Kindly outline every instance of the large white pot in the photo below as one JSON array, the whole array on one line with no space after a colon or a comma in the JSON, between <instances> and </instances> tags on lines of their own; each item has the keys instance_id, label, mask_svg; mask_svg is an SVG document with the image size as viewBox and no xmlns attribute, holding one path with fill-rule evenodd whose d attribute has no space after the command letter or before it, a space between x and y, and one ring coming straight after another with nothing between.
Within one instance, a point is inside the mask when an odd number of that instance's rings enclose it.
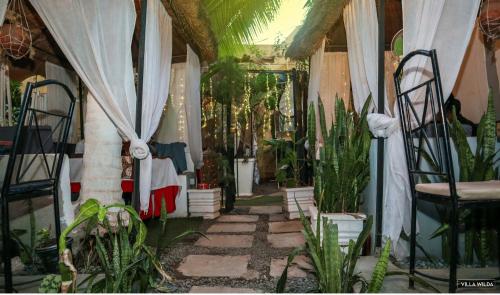
<instances>
[{"instance_id":1,"label":"large white pot","mask_svg":"<svg viewBox=\"0 0 500 295\"><path fill-rule=\"evenodd\" d=\"M340 246L346 246L349 244L349 240L353 240L356 241L363 229L363 225L367 215L360 213L320 213L320 236L322 239L323 233L323 218L326 217L331 223L337 224L338 230L338 238ZM318 213L318 209L314 206L310 206L309 209L311 216L311 225L313 232L316 232L317 221Z\"/></svg>"},{"instance_id":2,"label":"large white pot","mask_svg":"<svg viewBox=\"0 0 500 295\"><path fill-rule=\"evenodd\" d=\"M245 161L244 159L235 159L234 166L234 175L237 179L236 188L237 196L244 197L249 197L253 195L253 190L252 192L253 184L253 179L255 163L255 158L250 158Z\"/></svg>"},{"instance_id":3,"label":"large white pot","mask_svg":"<svg viewBox=\"0 0 500 295\"><path fill-rule=\"evenodd\" d=\"M190 217L197 217L201 216L205 219L212 219L216 218L220 215L219 211L221 207L220 200L221 202L221 191L219 187L214 189L194 189L188 190L189 206Z\"/></svg>"},{"instance_id":4,"label":"large white pot","mask_svg":"<svg viewBox=\"0 0 500 295\"><path fill-rule=\"evenodd\" d=\"M296 200L306 216L310 216L309 211L309 207L314 205L314 187L308 186L309 187L287 188L282 188L281 190L283 194L283 207L285 214L288 219L296 219L300 217L299 211L296 202Z\"/></svg>"}]
</instances>

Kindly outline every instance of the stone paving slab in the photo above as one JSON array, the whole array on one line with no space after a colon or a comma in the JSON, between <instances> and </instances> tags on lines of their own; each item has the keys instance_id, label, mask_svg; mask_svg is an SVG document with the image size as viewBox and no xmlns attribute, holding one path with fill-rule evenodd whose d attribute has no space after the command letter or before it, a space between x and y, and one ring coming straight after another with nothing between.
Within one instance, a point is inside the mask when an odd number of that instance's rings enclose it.
<instances>
[{"instance_id":1,"label":"stone paving slab","mask_svg":"<svg viewBox=\"0 0 500 295\"><path fill-rule=\"evenodd\" d=\"M303 228L301 221L297 220L293 220L295 221L272 222L269 223L269 233L283 233L296 232L300 232Z\"/></svg>"},{"instance_id":2,"label":"stone paving slab","mask_svg":"<svg viewBox=\"0 0 500 295\"><path fill-rule=\"evenodd\" d=\"M305 240L302 233L280 233L278 234L268 234L267 237L268 242L270 243L272 247L277 248L293 248L297 247L302 246L305 244Z\"/></svg>"},{"instance_id":3,"label":"stone paving slab","mask_svg":"<svg viewBox=\"0 0 500 295\"><path fill-rule=\"evenodd\" d=\"M185 276L194 277L220 277L241 278L246 276L248 271L248 266L250 255L234 256L210 255L189 255L184 258L177 270Z\"/></svg>"},{"instance_id":4,"label":"stone paving slab","mask_svg":"<svg viewBox=\"0 0 500 295\"><path fill-rule=\"evenodd\" d=\"M273 214L269 215L269 221L272 222L281 221L285 221L287 220L285 216L286 215L279 213L281 214Z\"/></svg>"},{"instance_id":5,"label":"stone paving slab","mask_svg":"<svg viewBox=\"0 0 500 295\"><path fill-rule=\"evenodd\" d=\"M310 259L303 255L300 255L295 257L292 265L288 269L288 277L306 277L307 275L306 270L312 270L315 268L311 264ZM286 265L287 261L287 257L280 259L271 259L270 272L270 277L280 277Z\"/></svg>"},{"instance_id":6,"label":"stone paving slab","mask_svg":"<svg viewBox=\"0 0 500 295\"><path fill-rule=\"evenodd\" d=\"M252 245L254 237L251 235L208 235L205 237L201 237L196 241L195 246L207 247L216 248L250 248Z\"/></svg>"},{"instance_id":7,"label":"stone paving slab","mask_svg":"<svg viewBox=\"0 0 500 295\"><path fill-rule=\"evenodd\" d=\"M282 213L282 207L280 206L251 206L249 212L249 214L273 214Z\"/></svg>"},{"instance_id":8,"label":"stone paving slab","mask_svg":"<svg viewBox=\"0 0 500 295\"><path fill-rule=\"evenodd\" d=\"M234 294L243 293L263 293L259 290L257 290L246 288L235 288L219 286L215 287L201 286L194 286L190 289L189 293L230 293Z\"/></svg>"},{"instance_id":9,"label":"stone paving slab","mask_svg":"<svg viewBox=\"0 0 500 295\"><path fill-rule=\"evenodd\" d=\"M259 218L259 216L253 215L223 215L217 219L217 222L257 222Z\"/></svg>"},{"instance_id":10,"label":"stone paving slab","mask_svg":"<svg viewBox=\"0 0 500 295\"><path fill-rule=\"evenodd\" d=\"M256 228L256 224L246 223L215 223L208 228L207 232L210 233L231 233L250 232L255 232Z\"/></svg>"}]
</instances>

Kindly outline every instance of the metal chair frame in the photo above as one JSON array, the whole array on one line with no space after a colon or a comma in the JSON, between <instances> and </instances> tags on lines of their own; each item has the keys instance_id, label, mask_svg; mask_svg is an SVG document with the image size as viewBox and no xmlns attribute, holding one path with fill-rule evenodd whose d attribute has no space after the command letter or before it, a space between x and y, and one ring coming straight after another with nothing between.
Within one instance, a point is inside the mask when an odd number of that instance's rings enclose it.
<instances>
[{"instance_id":1,"label":"metal chair frame","mask_svg":"<svg viewBox=\"0 0 500 295\"><path fill-rule=\"evenodd\" d=\"M395 88L401 127L403 135L407 165L412 196L411 211L410 258L410 274L422 276L441 281L448 281L450 294L457 291L457 269L459 254L458 248L459 228L459 211L465 208L500 206L500 200L463 200L457 194L452 158L449 134L449 127L444 112L444 100L440 74L437 57L435 50L416 50L405 56L394 73ZM416 224L417 204L420 200L439 204L450 208L450 225L451 229L449 279L429 275L419 271L415 270L416 240ZM405 68L410 59L422 56L429 58L432 66L432 77L408 90L402 91L401 84ZM416 183L425 177L438 177L449 185L450 197L423 193L416 191ZM411 99L411 95L417 91L425 91L425 96L423 102L423 110L420 114ZM438 172L422 168L422 164L430 159L436 164ZM432 128L435 140L433 145L426 130L427 125ZM414 281L410 277L409 284L410 288L414 288ZM431 116L427 116L429 111Z\"/></svg>"},{"instance_id":2,"label":"metal chair frame","mask_svg":"<svg viewBox=\"0 0 500 295\"><path fill-rule=\"evenodd\" d=\"M53 196L56 239L60 236L61 232L59 206L59 194L58 189L59 177L63 162L65 149L69 134L76 99L67 86L55 80L45 80L34 83L27 83L26 89L23 96L23 100L12 148L10 152L1 195L2 215L2 229L3 249L2 253L4 264L5 291L9 293L13 291L11 260L11 250L9 202L31 199L46 196ZM35 89L50 85L56 85L63 88L67 94L70 104L65 114L56 113L38 109L33 106L32 94ZM57 118L56 125L49 136L58 136L54 151L47 151L45 147L48 139L43 140L40 131L40 116L51 116ZM42 164L48 176L46 179L32 180L22 180L37 157L42 159ZM23 145L26 141L26 132L30 127L35 129L35 141L40 151L34 154L30 154L31 159L27 158ZM53 159L48 158L53 155Z\"/></svg>"}]
</instances>

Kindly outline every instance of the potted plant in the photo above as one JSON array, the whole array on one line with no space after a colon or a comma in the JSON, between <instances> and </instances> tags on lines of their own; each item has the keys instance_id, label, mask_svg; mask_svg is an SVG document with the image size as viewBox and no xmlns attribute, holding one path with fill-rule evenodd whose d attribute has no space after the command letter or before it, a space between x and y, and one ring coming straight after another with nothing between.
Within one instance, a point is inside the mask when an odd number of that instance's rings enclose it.
<instances>
[{"instance_id":1,"label":"potted plant","mask_svg":"<svg viewBox=\"0 0 500 295\"><path fill-rule=\"evenodd\" d=\"M359 117L355 112L347 111L342 99L336 97L335 117L336 121L327 131L323 104L320 98L318 103L319 109L320 128L324 143L319 149L319 160L313 160L315 205L309 207L312 224L317 224L321 234L323 228L322 224L324 218L338 226L339 238L339 244L346 246L350 240L356 240L363 228L363 223L366 218L365 214L359 212L361 195L369 181L369 154L371 138L366 118L370 99L368 99ZM314 107L309 105L308 132L311 153L315 152L316 142L316 117Z\"/></svg>"},{"instance_id":2,"label":"potted plant","mask_svg":"<svg viewBox=\"0 0 500 295\"><path fill-rule=\"evenodd\" d=\"M48 273L58 273L59 257L57 246L57 240L51 237L51 232L50 228L45 228L38 231L37 234L38 237L37 244L34 250L37 256L40 260L44 270ZM66 237L66 247L71 248L73 239L70 237Z\"/></svg>"},{"instance_id":3,"label":"potted plant","mask_svg":"<svg viewBox=\"0 0 500 295\"><path fill-rule=\"evenodd\" d=\"M266 144L272 146L276 153L280 154L280 160L275 174L277 182L282 185L281 191L283 192L283 208L288 219L296 219L300 217L297 202L301 208L307 208L313 204L314 200L314 187L310 186L305 186L300 177L300 160L297 154L297 148L299 148L305 143L305 138L296 141L296 138L293 134L291 142L284 139L279 139L265 140ZM304 211L308 216L309 211Z\"/></svg>"}]
</instances>

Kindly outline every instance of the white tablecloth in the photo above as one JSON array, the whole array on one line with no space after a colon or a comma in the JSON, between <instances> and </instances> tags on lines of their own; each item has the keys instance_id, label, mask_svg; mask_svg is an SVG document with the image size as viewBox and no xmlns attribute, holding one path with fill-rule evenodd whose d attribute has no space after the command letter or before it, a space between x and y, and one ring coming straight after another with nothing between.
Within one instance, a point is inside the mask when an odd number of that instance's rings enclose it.
<instances>
[{"instance_id":1,"label":"white tablecloth","mask_svg":"<svg viewBox=\"0 0 500 295\"><path fill-rule=\"evenodd\" d=\"M176 172L175 166L170 158L166 158L164 159L153 159L152 166L152 190L163 188L169 186L181 186L181 183ZM80 182L81 180L83 168L83 158L69 158L69 164L70 176L71 182Z\"/></svg>"},{"instance_id":2,"label":"white tablecloth","mask_svg":"<svg viewBox=\"0 0 500 295\"><path fill-rule=\"evenodd\" d=\"M153 159L152 168L152 190L163 188L169 186L181 186L181 182L178 177L173 161L169 158L164 159Z\"/></svg>"},{"instance_id":3,"label":"white tablecloth","mask_svg":"<svg viewBox=\"0 0 500 295\"><path fill-rule=\"evenodd\" d=\"M64 155L62 167L60 172L59 183L59 196L60 204L61 224L63 227L71 223L74 219L74 209L71 200L70 175L70 167L68 155ZM26 165L35 157L36 157L29 169L28 168L23 178L24 181L28 181L40 179L45 179L49 176L43 162L43 157L40 155L28 155L25 155L24 162ZM7 155L0 155L0 185L2 187L7 167L9 156ZM54 155L50 153L47 157L50 165Z\"/></svg>"}]
</instances>

